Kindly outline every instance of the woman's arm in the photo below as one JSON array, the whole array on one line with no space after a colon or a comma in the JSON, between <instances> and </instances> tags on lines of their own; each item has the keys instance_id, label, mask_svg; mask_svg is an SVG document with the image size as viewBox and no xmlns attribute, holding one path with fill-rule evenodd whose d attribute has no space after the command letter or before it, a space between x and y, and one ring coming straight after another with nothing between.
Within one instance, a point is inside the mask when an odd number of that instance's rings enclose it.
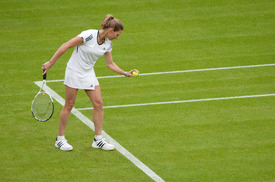
<instances>
[{"instance_id":1,"label":"woman's arm","mask_svg":"<svg viewBox=\"0 0 275 182\"><path fill-rule=\"evenodd\" d=\"M128 77L132 76L133 78L132 72L134 71L139 72L139 71L134 69L128 72L126 72L124 71L115 64L112 58L112 56L111 52L107 52L103 55L105 55L106 65L108 68L115 72L119 74L124 75Z\"/></svg>"},{"instance_id":2,"label":"woman's arm","mask_svg":"<svg viewBox=\"0 0 275 182\"><path fill-rule=\"evenodd\" d=\"M68 49L82 44L83 42L83 38L81 37L75 36L77 37L75 37L62 45L56 52L51 59L51 60L43 64L41 69L45 71L44 72L42 75L46 74L46 73L55 63Z\"/></svg>"}]
</instances>

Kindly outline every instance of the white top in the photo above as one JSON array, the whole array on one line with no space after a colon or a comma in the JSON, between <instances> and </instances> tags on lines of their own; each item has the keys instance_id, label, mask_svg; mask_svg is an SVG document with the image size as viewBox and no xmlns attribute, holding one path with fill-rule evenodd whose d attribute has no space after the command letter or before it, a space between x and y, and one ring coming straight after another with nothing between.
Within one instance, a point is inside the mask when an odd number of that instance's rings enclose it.
<instances>
[{"instance_id":1,"label":"white top","mask_svg":"<svg viewBox=\"0 0 275 182\"><path fill-rule=\"evenodd\" d=\"M76 46L67 65L67 67L68 67L73 70L84 74L93 71L93 68L96 62L104 53L112 51L112 42L107 38L105 38L105 41L101 44L98 43L98 36L99 30L90 29L82 32L77 36L83 38L83 44Z\"/></svg>"}]
</instances>

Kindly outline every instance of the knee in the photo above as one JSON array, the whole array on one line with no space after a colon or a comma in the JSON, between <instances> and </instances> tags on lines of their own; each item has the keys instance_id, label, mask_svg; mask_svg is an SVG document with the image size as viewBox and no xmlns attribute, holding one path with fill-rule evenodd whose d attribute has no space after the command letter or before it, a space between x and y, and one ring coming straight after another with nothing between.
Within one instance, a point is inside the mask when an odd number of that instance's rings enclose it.
<instances>
[{"instance_id":1,"label":"knee","mask_svg":"<svg viewBox=\"0 0 275 182\"><path fill-rule=\"evenodd\" d=\"M93 103L94 107L94 110L102 111L103 109L103 101L102 100L98 100Z\"/></svg>"},{"instance_id":2,"label":"knee","mask_svg":"<svg viewBox=\"0 0 275 182\"><path fill-rule=\"evenodd\" d=\"M70 112L72 109L74 105L74 102L70 101L68 102L66 102L63 108L67 111Z\"/></svg>"}]
</instances>

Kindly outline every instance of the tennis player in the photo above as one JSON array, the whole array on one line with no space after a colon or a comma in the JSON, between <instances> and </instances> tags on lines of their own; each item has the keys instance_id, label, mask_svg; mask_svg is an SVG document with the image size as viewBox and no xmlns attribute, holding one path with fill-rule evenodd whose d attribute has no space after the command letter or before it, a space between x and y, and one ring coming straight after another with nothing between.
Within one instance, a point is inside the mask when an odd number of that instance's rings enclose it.
<instances>
[{"instance_id":1,"label":"tennis player","mask_svg":"<svg viewBox=\"0 0 275 182\"><path fill-rule=\"evenodd\" d=\"M65 104L60 113L59 128L58 135L54 146L62 150L67 151L73 150L73 147L69 144L65 138L65 131L69 116L75 102L77 93L79 89L84 89L94 106L93 113L93 120L95 128L95 136L91 147L106 150L113 150L114 146L106 142L102 136L103 114L103 103L99 83L94 71L94 66L97 60L103 55L105 56L106 66L113 71L119 74L124 75L127 77L131 77L133 71L139 71L134 69L128 72L126 72L117 66L112 59L112 44L111 40L118 39L124 28L120 20L113 17L113 15L108 14L101 24L101 29L99 30L90 29L82 32L77 36L65 43L59 48L51 59L51 60L43 64L41 69L45 70L43 76L67 50L74 47L74 50L67 64L65 75Z\"/></svg>"}]
</instances>

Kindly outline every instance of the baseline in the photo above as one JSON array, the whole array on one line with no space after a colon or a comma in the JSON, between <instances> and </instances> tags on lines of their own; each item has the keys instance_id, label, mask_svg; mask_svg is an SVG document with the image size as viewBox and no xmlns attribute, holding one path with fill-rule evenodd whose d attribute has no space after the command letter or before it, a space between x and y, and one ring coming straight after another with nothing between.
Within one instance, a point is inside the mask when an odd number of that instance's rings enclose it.
<instances>
[{"instance_id":1,"label":"baseline","mask_svg":"<svg viewBox=\"0 0 275 182\"><path fill-rule=\"evenodd\" d=\"M117 150L118 151L129 160L136 166L152 179L157 182L164 182L164 180L153 171L151 169L138 159L125 148L121 145L109 135L104 131L102 131L102 133L103 137L107 139L108 141L114 145ZM71 112L73 114L85 124L94 131L94 126L93 122L84 115L79 111L75 108L73 108ZM64 106L65 102L65 100L48 86L46 86L45 90L59 103L63 106ZM34 82L37 86L41 87L43 82L41 81L36 81L38 82Z\"/></svg>"}]
</instances>

